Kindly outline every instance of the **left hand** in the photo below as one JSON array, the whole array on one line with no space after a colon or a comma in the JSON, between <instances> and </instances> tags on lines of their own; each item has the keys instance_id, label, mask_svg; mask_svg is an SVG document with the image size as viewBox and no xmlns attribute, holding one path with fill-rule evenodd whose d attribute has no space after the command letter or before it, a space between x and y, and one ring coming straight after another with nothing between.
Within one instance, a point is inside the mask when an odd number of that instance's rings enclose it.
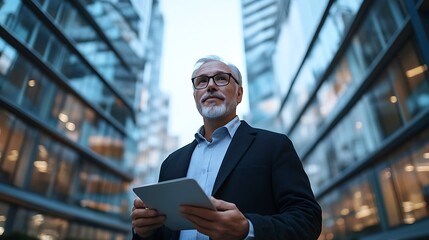
<instances>
[{"instance_id":1,"label":"left hand","mask_svg":"<svg viewBox=\"0 0 429 240\"><path fill-rule=\"evenodd\" d=\"M249 225L246 218L233 203L228 202L211 197L211 201L217 210L216 212L210 209L186 205L180 206L181 213L190 221L191 221L196 230L210 237L214 240L220 239L223 240L228 240L243 239L247 236L249 229Z\"/></svg>"}]
</instances>

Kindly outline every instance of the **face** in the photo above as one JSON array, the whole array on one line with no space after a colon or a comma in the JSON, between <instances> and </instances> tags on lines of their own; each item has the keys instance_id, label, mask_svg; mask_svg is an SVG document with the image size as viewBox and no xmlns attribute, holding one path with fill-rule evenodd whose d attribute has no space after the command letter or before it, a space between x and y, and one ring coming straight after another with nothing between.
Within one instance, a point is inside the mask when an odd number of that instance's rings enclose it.
<instances>
[{"instance_id":1,"label":"face","mask_svg":"<svg viewBox=\"0 0 429 240\"><path fill-rule=\"evenodd\" d=\"M236 107L241 102L243 89L231 77L229 85L223 86L217 86L211 78L208 85L205 89L194 89L194 98L198 111L205 119L230 120L236 116ZM202 75L211 76L218 73L231 73L230 68L224 63L217 61L211 61L202 65L196 72L195 76L200 76Z\"/></svg>"}]
</instances>

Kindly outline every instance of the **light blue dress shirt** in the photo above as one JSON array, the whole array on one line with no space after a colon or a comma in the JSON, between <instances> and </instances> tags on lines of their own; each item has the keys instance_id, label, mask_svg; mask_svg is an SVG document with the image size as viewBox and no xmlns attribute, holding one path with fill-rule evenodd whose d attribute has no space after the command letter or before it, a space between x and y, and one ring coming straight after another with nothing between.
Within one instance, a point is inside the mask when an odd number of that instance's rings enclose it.
<instances>
[{"instance_id":1,"label":"light blue dress shirt","mask_svg":"<svg viewBox=\"0 0 429 240\"><path fill-rule=\"evenodd\" d=\"M240 124L241 123L237 115L236 117L224 126L217 129L213 132L211 142L204 138L203 133L204 130L202 126L195 135L197 141L197 145L193 152L186 177L195 179L199 184L207 195L211 196L213 189L214 183L227 150L236 131ZM180 240L208 240L209 237L195 230L183 230L180 234ZM253 236L253 226L249 220L249 235L247 239L251 239L250 236Z\"/></svg>"}]
</instances>

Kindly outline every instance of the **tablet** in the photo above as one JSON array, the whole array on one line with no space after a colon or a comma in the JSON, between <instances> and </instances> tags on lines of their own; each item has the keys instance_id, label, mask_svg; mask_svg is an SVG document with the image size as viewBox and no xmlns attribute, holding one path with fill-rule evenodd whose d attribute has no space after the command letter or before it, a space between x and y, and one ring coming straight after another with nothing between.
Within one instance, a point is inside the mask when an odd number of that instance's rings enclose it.
<instances>
[{"instance_id":1,"label":"tablet","mask_svg":"<svg viewBox=\"0 0 429 240\"><path fill-rule=\"evenodd\" d=\"M186 178L177 179L165 181L154 184L145 185L133 188L134 193L150 208L158 210L161 213L166 215L165 225L172 230L179 230L194 229L190 221L189 221L181 215L179 209L180 205L192 205L211 209L215 210L215 208L208 197L199 185L194 179Z\"/></svg>"}]
</instances>

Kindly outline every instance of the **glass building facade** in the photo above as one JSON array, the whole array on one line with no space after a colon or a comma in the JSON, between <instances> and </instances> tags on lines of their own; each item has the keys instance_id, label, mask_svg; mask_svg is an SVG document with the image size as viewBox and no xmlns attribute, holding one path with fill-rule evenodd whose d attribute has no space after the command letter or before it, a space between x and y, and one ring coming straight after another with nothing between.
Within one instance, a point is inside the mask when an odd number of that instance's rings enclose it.
<instances>
[{"instance_id":1,"label":"glass building facade","mask_svg":"<svg viewBox=\"0 0 429 240\"><path fill-rule=\"evenodd\" d=\"M129 185L133 178L132 164L135 153L134 140L130 135L135 127L135 106L139 101L139 83L144 62L137 46L139 39L138 27L139 17L130 1L32 0L0 0L0 236L17 239L21 236L31 236L40 239L129 239L130 229L130 218Z\"/></svg>"},{"instance_id":2,"label":"glass building facade","mask_svg":"<svg viewBox=\"0 0 429 240\"><path fill-rule=\"evenodd\" d=\"M382 0L378 1L360 0L348 1L342 0L320 1L322 11L306 41L307 45L301 55L297 55L297 63L284 78L277 79L287 85L282 87L284 95L278 116L282 123L283 130L293 141L309 176L315 194L323 209L323 228L320 240L344 239L429 239L429 155L429 1L414 0ZM305 14L306 8L295 8L293 0L290 7ZM278 45L285 44L280 38Z\"/></svg>"},{"instance_id":3,"label":"glass building facade","mask_svg":"<svg viewBox=\"0 0 429 240\"><path fill-rule=\"evenodd\" d=\"M245 57L248 68L246 70L249 101L249 112L244 118L255 126L274 130L278 130L278 125L275 116L280 104L281 96L279 91L278 82L274 80L273 56L279 36L281 23L286 19L290 0L241 0L242 11L243 33Z\"/></svg>"}]
</instances>

